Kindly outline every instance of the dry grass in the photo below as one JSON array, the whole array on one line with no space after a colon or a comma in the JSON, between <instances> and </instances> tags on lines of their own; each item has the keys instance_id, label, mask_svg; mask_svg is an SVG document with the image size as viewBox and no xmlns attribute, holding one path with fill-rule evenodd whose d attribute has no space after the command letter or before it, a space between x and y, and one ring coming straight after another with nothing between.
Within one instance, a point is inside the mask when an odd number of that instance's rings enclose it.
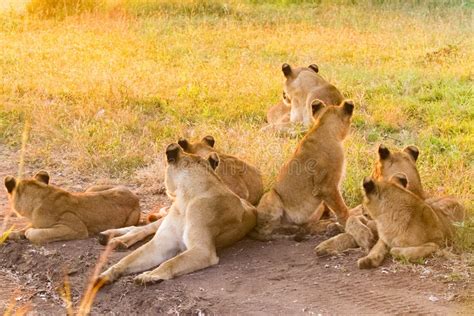
<instances>
[{"instance_id":1,"label":"dry grass","mask_svg":"<svg viewBox=\"0 0 474 316\"><path fill-rule=\"evenodd\" d=\"M473 214L474 172L474 53L472 7L461 1L438 2L434 1L360 1L356 6L347 1L283 1L204 1L116 0L101 3L93 12L45 19L36 15L11 12L0 14L0 71L3 80L0 86L0 141L19 148L26 119L31 118L30 139L26 148L26 160L48 169L69 165L79 172L128 179L161 155L165 146L181 136L198 138L208 134L216 136L218 147L258 165L265 175L265 184L270 186L280 166L294 149L297 140L289 140L258 132L264 124L265 110L280 99L283 78L279 66L284 62L299 65L318 64L322 74L355 101L357 107L352 134L346 143L348 162L343 194L349 205L356 205L360 200L360 180L371 170L375 149L380 142L399 147L415 143L421 150L419 166L426 189L436 194L454 194L462 199Z\"/></svg>"}]
</instances>

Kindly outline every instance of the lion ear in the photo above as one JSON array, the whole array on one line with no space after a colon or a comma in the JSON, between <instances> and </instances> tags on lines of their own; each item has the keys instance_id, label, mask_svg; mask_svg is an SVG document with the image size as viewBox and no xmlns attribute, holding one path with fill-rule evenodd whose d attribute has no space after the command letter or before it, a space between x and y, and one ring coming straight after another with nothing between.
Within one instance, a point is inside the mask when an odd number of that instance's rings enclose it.
<instances>
[{"instance_id":1,"label":"lion ear","mask_svg":"<svg viewBox=\"0 0 474 316\"><path fill-rule=\"evenodd\" d=\"M215 153L211 153L208 157L208 160L210 164L213 169L215 171L219 164L219 158L218 154L214 152Z\"/></svg>"},{"instance_id":2,"label":"lion ear","mask_svg":"<svg viewBox=\"0 0 474 316\"><path fill-rule=\"evenodd\" d=\"M202 142L206 143L208 146L213 147L214 147L215 141L214 137L209 135L207 136L205 136L202 140Z\"/></svg>"},{"instance_id":3,"label":"lion ear","mask_svg":"<svg viewBox=\"0 0 474 316\"><path fill-rule=\"evenodd\" d=\"M408 180L406 175L403 173L395 173L390 179L390 181L398 185L404 187L402 188L407 188L408 184Z\"/></svg>"},{"instance_id":4,"label":"lion ear","mask_svg":"<svg viewBox=\"0 0 474 316\"><path fill-rule=\"evenodd\" d=\"M316 64L312 64L307 67L317 73L319 72L319 68Z\"/></svg>"},{"instance_id":5,"label":"lion ear","mask_svg":"<svg viewBox=\"0 0 474 316\"><path fill-rule=\"evenodd\" d=\"M173 144L168 145L166 149L167 162L169 163L173 163L177 161L179 157L179 155L182 150L180 146L176 143L171 143Z\"/></svg>"},{"instance_id":6,"label":"lion ear","mask_svg":"<svg viewBox=\"0 0 474 316\"><path fill-rule=\"evenodd\" d=\"M8 193L12 193L16 185L16 179L12 176L7 176L6 178L5 176L4 183Z\"/></svg>"},{"instance_id":7,"label":"lion ear","mask_svg":"<svg viewBox=\"0 0 474 316\"><path fill-rule=\"evenodd\" d=\"M325 106L324 102L318 99L314 99L311 104L312 112L313 116L317 113L322 109L325 107Z\"/></svg>"},{"instance_id":8,"label":"lion ear","mask_svg":"<svg viewBox=\"0 0 474 316\"><path fill-rule=\"evenodd\" d=\"M416 162L419 155L419 150L416 146L412 145L405 147L403 151L409 154L414 160Z\"/></svg>"},{"instance_id":9,"label":"lion ear","mask_svg":"<svg viewBox=\"0 0 474 316\"><path fill-rule=\"evenodd\" d=\"M180 138L178 141L179 146L182 148L184 149L182 150L187 150L189 148L189 144L188 140L184 138Z\"/></svg>"},{"instance_id":10,"label":"lion ear","mask_svg":"<svg viewBox=\"0 0 474 316\"><path fill-rule=\"evenodd\" d=\"M388 158L390 156L390 152L388 148L385 145L381 144L380 145L378 151L379 156L380 160L384 160Z\"/></svg>"},{"instance_id":11,"label":"lion ear","mask_svg":"<svg viewBox=\"0 0 474 316\"><path fill-rule=\"evenodd\" d=\"M344 101L343 102L343 106L344 112L350 116L352 116L354 108L354 102L351 100L346 100Z\"/></svg>"},{"instance_id":12,"label":"lion ear","mask_svg":"<svg viewBox=\"0 0 474 316\"><path fill-rule=\"evenodd\" d=\"M35 174L34 179L45 184L49 184L50 178L50 177L47 171L41 170Z\"/></svg>"},{"instance_id":13,"label":"lion ear","mask_svg":"<svg viewBox=\"0 0 474 316\"><path fill-rule=\"evenodd\" d=\"M288 78L288 77L292 76L293 72L291 66L289 64L285 63L282 66L282 71L284 75L284 76Z\"/></svg>"},{"instance_id":14,"label":"lion ear","mask_svg":"<svg viewBox=\"0 0 474 316\"><path fill-rule=\"evenodd\" d=\"M363 187L366 194L367 195L371 194L375 189L375 183L371 177L365 177L363 181Z\"/></svg>"}]
</instances>

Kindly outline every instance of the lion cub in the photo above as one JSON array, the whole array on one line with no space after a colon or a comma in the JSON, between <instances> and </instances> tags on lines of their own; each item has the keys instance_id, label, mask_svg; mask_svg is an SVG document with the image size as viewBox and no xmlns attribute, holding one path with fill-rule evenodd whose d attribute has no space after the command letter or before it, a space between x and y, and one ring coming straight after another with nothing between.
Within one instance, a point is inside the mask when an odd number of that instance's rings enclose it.
<instances>
[{"instance_id":1,"label":"lion cub","mask_svg":"<svg viewBox=\"0 0 474 316\"><path fill-rule=\"evenodd\" d=\"M410 261L416 261L429 255L445 245L450 241L453 235L453 228L449 219L443 214L433 209L421 198L407 189L408 182L406 174L397 173L388 181L381 181L368 177L364 179L363 186L365 195L363 204L364 210L376 221L379 239L367 256L358 260L358 268L369 268L378 267L382 262L389 249L391 255L404 258Z\"/></svg>"},{"instance_id":2,"label":"lion cub","mask_svg":"<svg viewBox=\"0 0 474 316\"><path fill-rule=\"evenodd\" d=\"M185 153L179 145L175 143L169 145L166 150L167 164L165 183L168 195L172 197L174 201L168 213L164 218L153 239L130 254L101 274L97 282L112 282L121 276L150 269L159 265L156 269L141 274L135 278L140 283L144 283L169 279L217 264L219 260L216 253L216 248L226 247L233 244L244 237L256 224L255 208L245 200L240 198L227 187L215 172L219 162L219 154L211 153L206 160L197 155ZM152 223L147 226L156 224Z\"/></svg>"},{"instance_id":3,"label":"lion cub","mask_svg":"<svg viewBox=\"0 0 474 316\"><path fill-rule=\"evenodd\" d=\"M62 240L83 239L107 229L133 225L138 223L140 216L139 198L123 186L113 188L109 186L91 187L88 191L80 193L72 193L49 184L49 174L44 171L40 171L31 179L18 180L11 176L5 177L5 183L12 209L31 220L31 227L24 232L24 236L32 242L38 244Z\"/></svg>"},{"instance_id":4,"label":"lion cub","mask_svg":"<svg viewBox=\"0 0 474 316\"><path fill-rule=\"evenodd\" d=\"M221 153L214 148L215 140L212 136L206 136L199 142L191 143L185 139L180 139L178 142L185 152L198 155L202 157L206 157L211 153L216 152L219 156L219 164L215 170L217 174L228 187L236 194L240 197L248 201L253 205L257 205L263 193L263 182L261 173L257 168L245 162L234 156Z\"/></svg>"},{"instance_id":5,"label":"lion cub","mask_svg":"<svg viewBox=\"0 0 474 316\"><path fill-rule=\"evenodd\" d=\"M349 216L347 220L344 233L335 236L320 243L315 249L317 255L335 254L350 248L354 248L361 247L368 252L375 243L377 238L377 230L373 221L362 215L362 206L360 205L349 211ZM378 158L372 176L377 180L388 180L395 174L399 172L405 173L409 180L409 185L408 189L422 198L424 194L419 175L416 166L416 162L419 154L418 147L411 145L406 147L401 151L396 151L392 152L381 143L378 150Z\"/></svg>"},{"instance_id":6,"label":"lion cub","mask_svg":"<svg viewBox=\"0 0 474 316\"><path fill-rule=\"evenodd\" d=\"M275 129L282 132L286 131L296 123L301 123L307 130L313 123L315 118L318 114L313 104L314 99L318 99L328 105L339 105L343 100L343 96L335 86L329 83L318 74L319 70L318 66L314 64L307 67L301 67L293 68L288 64L282 64L282 71L286 79L283 92L283 100L269 109L267 115L267 120L269 124L264 130L271 129Z\"/></svg>"},{"instance_id":7,"label":"lion cub","mask_svg":"<svg viewBox=\"0 0 474 316\"><path fill-rule=\"evenodd\" d=\"M258 239L269 239L274 231L278 228L283 228L286 224L293 225L301 225L306 223L323 201L335 213L339 221L343 222L347 219L348 213L347 207L339 191L339 186L342 178L345 160L342 143L349 131L354 106L352 101L344 101L340 106L326 106L320 102L316 110L319 114L316 123L299 144L290 160L282 167L273 188L262 197L257 209L258 218L256 233L252 235Z\"/></svg>"},{"instance_id":8,"label":"lion cub","mask_svg":"<svg viewBox=\"0 0 474 316\"><path fill-rule=\"evenodd\" d=\"M388 180L394 175L398 173L404 173L408 180L408 185L407 189L416 195L425 200L432 208L444 213L451 221L462 221L465 216L465 210L461 203L452 197L442 197L425 199L426 195L423 189L422 183L417 168L416 163L419 156L419 149L415 146L411 145L406 147L402 150L391 151L382 144L378 150L378 158L372 176L375 180ZM349 211L350 215L346 223L345 232L320 243L315 249L317 254L321 255L338 253L347 249L360 247L368 252L376 242L377 238L377 230L374 221L362 215L362 206L360 205Z\"/></svg>"}]
</instances>

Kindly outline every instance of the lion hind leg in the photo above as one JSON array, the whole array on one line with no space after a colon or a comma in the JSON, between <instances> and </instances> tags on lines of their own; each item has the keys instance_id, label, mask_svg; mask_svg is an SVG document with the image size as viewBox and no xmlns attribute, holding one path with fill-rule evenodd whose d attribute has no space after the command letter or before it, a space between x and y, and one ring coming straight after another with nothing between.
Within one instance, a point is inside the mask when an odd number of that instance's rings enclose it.
<instances>
[{"instance_id":1,"label":"lion hind leg","mask_svg":"<svg viewBox=\"0 0 474 316\"><path fill-rule=\"evenodd\" d=\"M64 225L57 225L50 228L38 229L34 228L30 228L25 231L25 237L33 243L40 244L57 241L64 240L84 239L88 237L88 233L87 230L80 230L73 229L68 226Z\"/></svg>"},{"instance_id":2,"label":"lion hind leg","mask_svg":"<svg viewBox=\"0 0 474 316\"><path fill-rule=\"evenodd\" d=\"M337 254L351 248L357 248L358 246L355 240L350 234L346 233L342 233L329 239L322 242L314 249L317 255L319 256Z\"/></svg>"},{"instance_id":3,"label":"lion hind leg","mask_svg":"<svg viewBox=\"0 0 474 316\"><path fill-rule=\"evenodd\" d=\"M388 252L388 247L380 238L370 251L368 255L364 257L359 259L357 263L359 268L362 269L366 269L378 267L383 261L385 257Z\"/></svg>"},{"instance_id":4,"label":"lion hind leg","mask_svg":"<svg viewBox=\"0 0 474 316\"><path fill-rule=\"evenodd\" d=\"M420 246L410 247L393 247L390 251L391 255L395 257L401 257L406 259L411 262L415 262L428 256L435 252L440 248L437 244L432 242L428 242Z\"/></svg>"},{"instance_id":5,"label":"lion hind leg","mask_svg":"<svg viewBox=\"0 0 474 316\"><path fill-rule=\"evenodd\" d=\"M277 228L281 226L284 213L284 207L282 202L280 198L277 193L273 189L263 196L257 208L257 223L254 230L248 235L254 239L261 240L268 240L272 239L272 234Z\"/></svg>"},{"instance_id":6,"label":"lion hind leg","mask_svg":"<svg viewBox=\"0 0 474 316\"><path fill-rule=\"evenodd\" d=\"M219 260L214 249L207 249L207 247L193 247L174 257L165 262L155 269L141 274L134 279L138 283L144 284L152 282L158 282L164 280L168 280L174 277L194 272L208 267L217 264Z\"/></svg>"},{"instance_id":7,"label":"lion hind leg","mask_svg":"<svg viewBox=\"0 0 474 316\"><path fill-rule=\"evenodd\" d=\"M104 281L102 282L110 283L114 281L120 276L147 270L156 266L176 255L182 248L181 238L175 228L167 224L167 227L162 226L160 230L155 234L154 238L125 257L101 274L97 282Z\"/></svg>"},{"instance_id":8,"label":"lion hind leg","mask_svg":"<svg viewBox=\"0 0 474 316\"><path fill-rule=\"evenodd\" d=\"M131 246L137 242L144 239L150 235L156 233L158 229L161 225L164 219L159 220L151 223L144 226L132 226L116 229L110 229L100 233L99 236L99 241L102 245L113 244L114 247L118 247L127 248Z\"/></svg>"},{"instance_id":9,"label":"lion hind leg","mask_svg":"<svg viewBox=\"0 0 474 316\"><path fill-rule=\"evenodd\" d=\"M348 217L348 209L342 197L338 188L334 188L330 193L326 194L325 195L323 199L326 204L336 215L337 219L341 224L345 224Z\"/></svg>"},{"instance_id":10,"label":"lion hind leg","mask_svg":"<svg viewBox=\"0 0 474 316\"><path fill-rule=\"evenodd\" d=\"M214 239L210 231L203 231L202 227L190 226L185 234L186 238L184 240L187 250L161 264L158 268L141 274L135 278L137 283L142 283L157 282L170 279L182 275L206 268L207 267L217 264L219 260L216 253L216 248L214 243Z\"/></svg>"},{"instance_id":11,"label":"lion hind leg","mask_svg":"<svg viewBox=\"0 0 474 316\"><path fill-rule=\"evenodd\" d=\"M131 226L136 225L139 223L140 219L140 214L141 216L140 209L138 208L136 208L129 214L126 220L126 222L124 226Z\"/></svg>"},{"instance_id":12,"label":"lion hind leg","mask_svg":"<svg viewBox=\"0 0 474 316\"><path fill-rule=\"evenodd\" d=\"M368 252L372 248L376 241L374 235L371 230L367 225L367 220L362 216L350 216L346 222L345 231L353 237L358 246L359 246Z\"/></svg>"},{"instance_id":13,"label":"lion hind leg","mask_svg":"<svg viewBox=\"0 0 474 316\"><path fill-rule=\"evenodd\" d=\"M53 226L48 228L30 228L26 229L25 233L25 237L32 242L39 244L63 240L86 239L89 235L88 230L86 226L77 216L72 213L65 213L59 220L59 222Z\"/></svg>"},{"instance_id":14,"label":"lion hind leg","mask_svg":"<svg viewBox=\"0 0 474 316\"><path fill-rule=\"evenodd\" d=\"M455 222L460 222L466 220L466 211L464 207L456 198L449 196L445 196L443 197L439 197L426 199L425 202L430 205L433 209L438 211L445 215L450 221Z\"/></svg>"}]
</instances>

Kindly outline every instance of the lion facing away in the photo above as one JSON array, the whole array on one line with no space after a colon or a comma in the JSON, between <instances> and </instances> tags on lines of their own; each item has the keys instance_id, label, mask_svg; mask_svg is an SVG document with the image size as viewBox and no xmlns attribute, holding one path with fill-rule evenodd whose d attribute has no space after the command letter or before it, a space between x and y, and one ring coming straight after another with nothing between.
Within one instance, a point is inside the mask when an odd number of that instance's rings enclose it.
<instances>
[{"instance_id":1,"label":"lion facing away","mask_svg":"<svg viewBox=\"0 0 474 316\"><path fill-rule=\"evenodd\" d=\"M272 129L282 132L287 132L296 124L300 124L307 129L314 123L314 119L317 115L313 101L317 99L328 105L339 105L343 100L343 96L335 86L326 81L323 77L319 75L319 67L314 64L307 67L299 67L293 68L288 64L282 64L282 71L286 79L284 84L283 99L277 104L269 108L267 115L267 120L269 124L264 130Z\"/></svg>"},{"instance_id":2,"label":"lion facing away","mask_svg":"<svg viewBox=\"0 0 474 316\"><path fill-rule=\"evenodd\" d=\"M323 202L335 213L340 222L345 222L348 215L347 207L340 193L339 188L343 173L345 161L342 143L349 132L351 119L354 107L352 101L344 101L340 106L326 106L321 102L317 110L320 114L315 124L298 145L293 155L281 169L273 188L263 196L257 208L258 220L256 231L252 234L255 239L271 239L273 232L280 228L306 224L310 218Z\"/></svg>"},{"instance_id":3,"label":"lion facing away","mask_svg":"<svg viewBox=\"0 0 474 316\"><path fill-rule=\"evenodd\" d=\"M454 232L450 220L443 214L430 207L422 198L407 190L408 180L405 174L397 173L388 180L379 181L370 177L364 178L363 185L365 195L363 205L364 209L376 222L379 239L367 256L358 260L358 268L372 268L380 265L388 252L394 257L402 257L412 262L424 258L450 242Z\"/></svg>"},{"instance_id":4,"label":"lion facing away","mask_svg":"<svg viewBox=\"0 0 474 316\"><path fill-rule=\"evenodd\" d=\"M215 172L219 162L218 154L212 152L206 160L197 155L185 153L179 145L175 143L169 145L166 150L167 164L165 179L165 185L169 196L174 200L167 215L163 218L162 222L152 240L140 247L101 274L97 282L112 282L123 275L144 271L157 266L157 268L141 274L136 277L136 282L145 283L166 280L217 264L219 260L215 249L229 246L241 239L256 225L256 219L255 208L247 201L240 198L227 187ZM157 225L155 222L143 227L134 227L138 229L146 229Z\"/></svg>"},{"instance_id":5,"label":"lion facing away","mask_svg":"<svg viewBox=\"0 0 474 316\"><path fill-rule=\"evenodd\" d=\"M215 170L217 174L228 187L236 194L240 197L248 201L253 205L257 205L263 193L263 183L262 176L259 170L254 166L234 156L219 152L214 148L215 140L213 136L206 136L199 142L192 143L183 138L178 141L178 144L182 147L185 152L198 155L202 157L206 157L211 153L216 152L219 156L219 164Z\"/></svg>"},{"instance_id":6,"label":"lion facing away","mask_svg":"<svg viewBox=\"0 0 474 316\"><path fill-rule=\"evenodd\" d=\"M10 175L5 178L5 186L7 190L11 206L17 213L28 218L31 222L31 227L16 237L25 237L32 242L38 244L62 240L83 239L107 229L136 225L140 217L139 198L125 187L118 187L104 186L92 187L85 192L75 193L68 192L62 189L49 184L49 173L40 170L32 179L16 179Z\"/></svg>"}]
</instances>

